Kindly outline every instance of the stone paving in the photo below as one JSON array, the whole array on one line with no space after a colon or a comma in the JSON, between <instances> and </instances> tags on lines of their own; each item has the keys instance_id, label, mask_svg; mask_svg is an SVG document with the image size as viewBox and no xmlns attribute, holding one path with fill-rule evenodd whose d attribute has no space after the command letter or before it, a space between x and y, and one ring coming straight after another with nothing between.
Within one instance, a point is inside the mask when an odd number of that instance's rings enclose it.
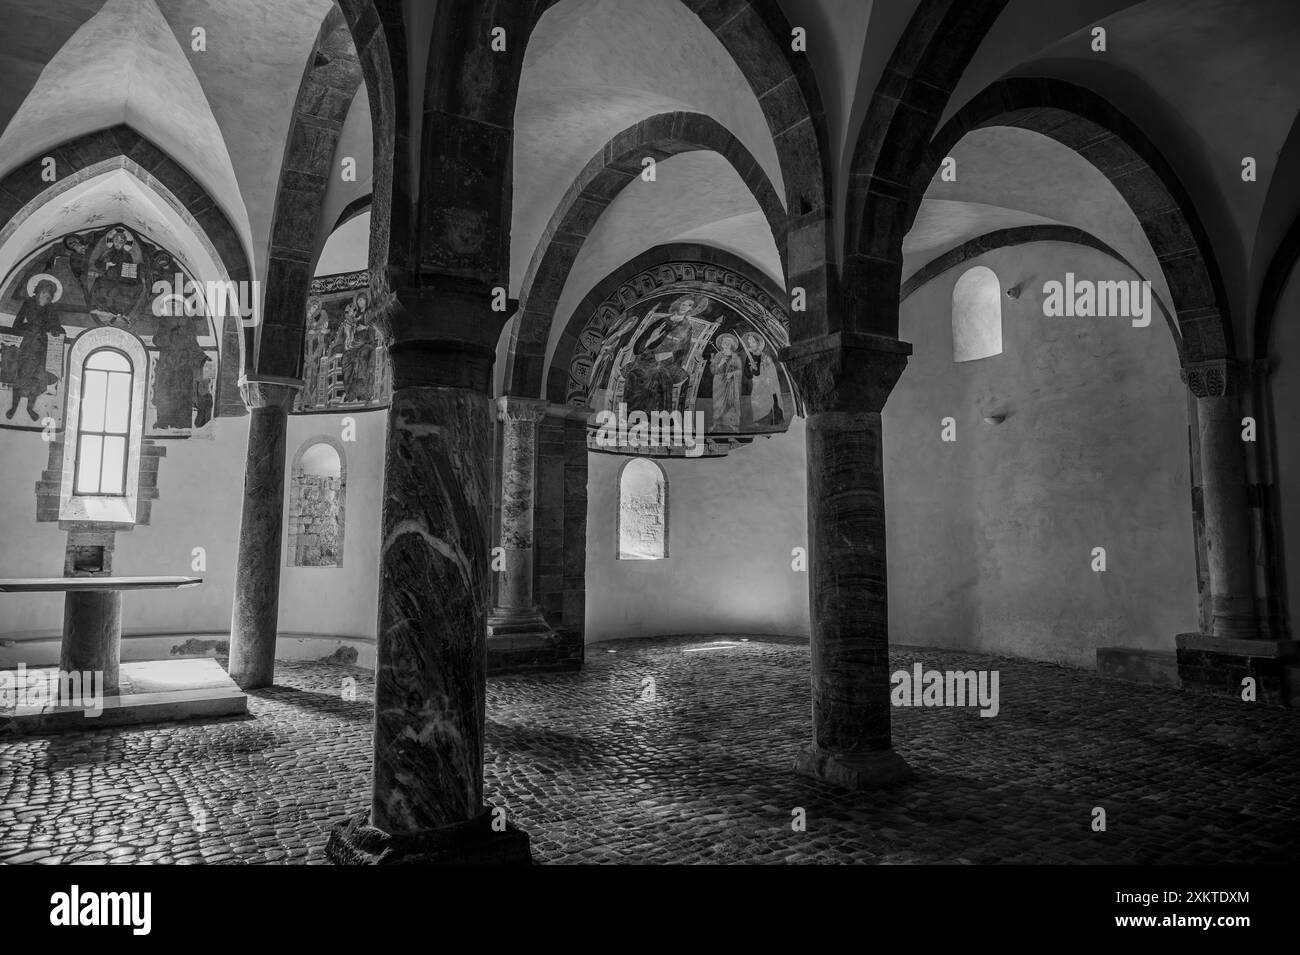
<instances>
[{"instance_id":1,"label":"stone paving","mask_svg":"<svg viewBox=\"0 0 1300 955\"><path fill-rule=\"evenodd\" d=\"M764 637L706 650L713 638L696 636L592 645L581 673L494 678L488 683L486 793L531 835L535 861L554 863L1294 863L1300 861L1300 713L1106 680L1088 672L996 657L914 648L893 648L891 667L1000 671L1000 712L986 719L974 708L894 708L894 745L918 772L914 779L888 791L852 795L797 776L790 770L797 748L810 736L809 654L806 642ZM321 863L330 826L367 806L373 681L368 671L340 664L279 662L276 687L252 694L249 719L112 729L47 737L0 736L0 861L8 863ZM1093 832L1092 809L1105 808L1107 831ZM356 700L344 699L340 691L348 676L356 680ZM806 831L793 831L796 808L806 814Z\"/></svg>"}]
</instances>

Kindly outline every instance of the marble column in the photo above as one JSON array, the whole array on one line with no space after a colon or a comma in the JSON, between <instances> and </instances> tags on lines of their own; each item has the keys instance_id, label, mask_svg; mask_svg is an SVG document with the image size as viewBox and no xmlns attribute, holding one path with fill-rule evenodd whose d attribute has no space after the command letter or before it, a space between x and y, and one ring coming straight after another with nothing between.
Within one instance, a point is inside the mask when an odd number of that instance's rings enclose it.
<instances>
[{"instance_id":1,"label":"marble column","mask_svg":"<svg viewBox=\"0 0 1300 955\"><path fill-rule=\"evenodd\" d=\"M492 352L458 353L428 342L397 343L390 350L394 387L389 411L381 533L372 798L369 813L335 828L327 847L329 858L341 864L530 862L527 835L490 814L482 799L486 673L485 646L490 565L488 548L492 430L489 387Z\"/></svg>"},{"instance_id":2,"label":"marble column","mask_svg":"<svg viewBox=\"0 0 1300 955\"><path fill-rule=\"evenodd\" d=\"M502 423L502 447L500 486L500 542L503 564L497 580L497 601L488 619L490 637L530 634L549 637L550 630L536 604L534 596L534 507L536 492L536 448L538 423L545 415L547 404L540 400L503 396L496 400L497 417Z\"/></svg>"},{"instance_id":3,"label":"marble column","mask_svg":"<svg viewBox=\"0 0 1300 955\"><path fill-rule=\"evenodd\" d=\"M301 381L264 376L244 378L239 384L250 413L244 489L229 649L229 674L243 690L266 687L273 683L277 630L284 492L287 416Z\"/></svg>"},{"instance_id":4,"label":"marble column","mask_svg":"<svg viewBox=\"0 0 1300 955\"><path fill-rule=\"evenodd\" d=\"M898 781L911 775L906 762L891 748L887 586L881 411L906 362L912 346L891 338L845 332L795 343L784 353L807 407L808 539L812 673L812 741L796 759L795 771L847 788L866 788Z\"/></svg>"}]
</instances>

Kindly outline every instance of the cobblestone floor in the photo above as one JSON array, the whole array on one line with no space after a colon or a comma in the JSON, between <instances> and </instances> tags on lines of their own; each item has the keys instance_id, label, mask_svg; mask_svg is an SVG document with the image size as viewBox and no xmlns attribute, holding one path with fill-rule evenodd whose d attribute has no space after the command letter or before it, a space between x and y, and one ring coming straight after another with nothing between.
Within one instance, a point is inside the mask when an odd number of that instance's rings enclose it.
<instances>
[{"instance_id":1,"label":"cobblestone floor","mask_svg":"<svg viewBox=\"0 0 1300 955\"><path fill-rule=\"evenodd\" d=\"M595 644L583 673L499 678L488 682L486 793L529 833L537 862L918 863L1275 863L1300 861L1300 713L1101 680L1088 672L953 651L894 648L894 668L999 669L1001 706L996 718L981 718L975 708L894 708L894 745L918 771L915 779L889 791L851 795L797 776L790 769L796 750L809 736L809 653L805 643L758 637L730 648L703 650L710 637ZM333 664L280 662L275 686L250 698L251 719L0 739L0 861L11 863L320 863L329 826L367 806L372 680L368 671ZM339 687L349 675L357 681L356 701L342 700ZM1106 809L1106 832L1091 831L1095 806ZM807 831L791 831L794 809L806 810Z\"/></svg>"}]
</instances>

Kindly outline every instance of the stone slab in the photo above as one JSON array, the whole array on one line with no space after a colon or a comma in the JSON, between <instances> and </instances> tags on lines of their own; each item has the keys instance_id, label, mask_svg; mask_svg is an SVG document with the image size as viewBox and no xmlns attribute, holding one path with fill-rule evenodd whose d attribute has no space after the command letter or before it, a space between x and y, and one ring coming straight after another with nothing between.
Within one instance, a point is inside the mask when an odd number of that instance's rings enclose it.
<instances>
[{"instance_id":1,"label":"stone slab","mask_svg":"<svg viewBox=\"0 0 1300 955\"><path fill-rule=\"evenodd\" d=\"M218 663L209 658L122 664L119 676L120 694L103 696L101 713L89 717L82 707L19 705L8 710L0 709L0 726L8 722L19 733L91 730L114 726L149 724L192 719L210 719L247 714L247 698ZM30 676L42 676L56 672L53 668L34 668L25 672Z\"/></svg>"},{"instance_id":2,"label":"stone slab","mask_svg":"<svg viewBox=\"0 0 1300 955\"><path fill-rule=\"evenodd\" d=\"M147 589L177 589L200 585L204 578L180 576L139 576L135 577L72 577L0 579L0 593L48 592L125 591Z\"/></svg>"}]
</instances>

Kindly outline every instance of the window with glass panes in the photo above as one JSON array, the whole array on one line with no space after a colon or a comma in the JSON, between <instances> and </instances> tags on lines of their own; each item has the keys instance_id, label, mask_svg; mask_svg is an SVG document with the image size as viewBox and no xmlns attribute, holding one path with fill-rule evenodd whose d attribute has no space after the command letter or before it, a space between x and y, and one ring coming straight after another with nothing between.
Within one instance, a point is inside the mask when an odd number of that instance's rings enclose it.
<instances>
[{"instance_id":1,"label":"window with glass panes","mask_svg":"<svg viewBox=\"0 0 1300 955\"><path fill-rule=\"evenodd\" d=\"M133 371L130 361L121 351L104 348L91 353L83 366L74 491L78 495L120 496L125 494L127 457L129 449Z\"/></svg>"}]
</instances>

